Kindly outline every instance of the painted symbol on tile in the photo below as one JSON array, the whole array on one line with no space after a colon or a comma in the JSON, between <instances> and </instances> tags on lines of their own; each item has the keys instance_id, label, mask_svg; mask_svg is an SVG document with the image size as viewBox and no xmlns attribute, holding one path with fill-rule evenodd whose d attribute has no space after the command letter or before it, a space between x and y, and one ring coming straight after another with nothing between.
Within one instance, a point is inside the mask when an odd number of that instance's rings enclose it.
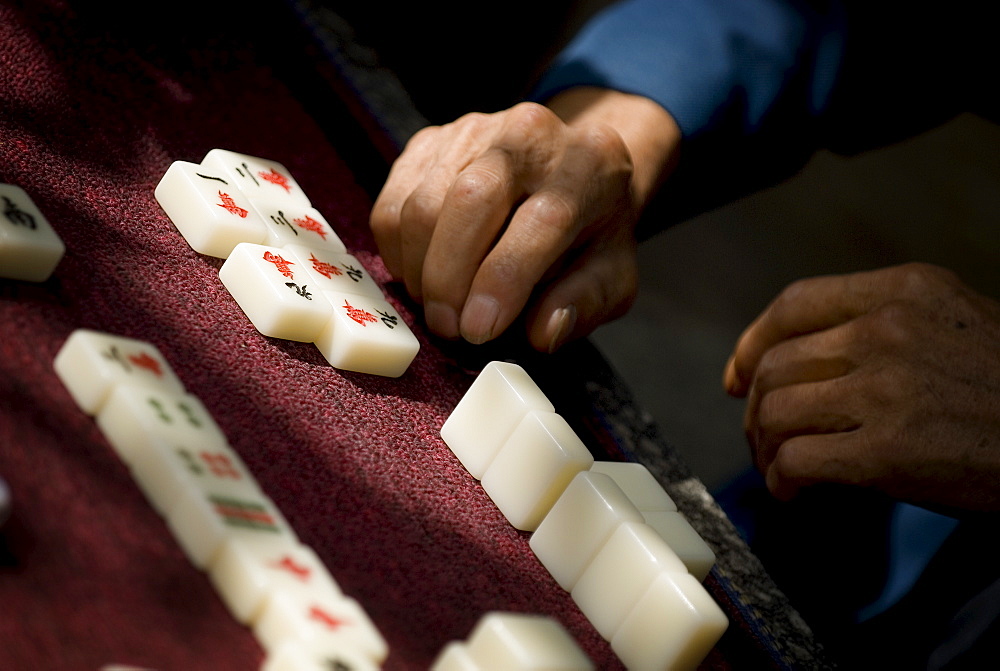
<instances>
[{"instance_id":1,"label":"painted symbol on tile","mask_svg":"<svg viewBox=\"0 0 1000 671\"><path fill-rule=\"evenodd\" d=\"M8 196L2 196L5 203L3 212L6 218L14 225L19 226L23 226L32 230L37 229L37 224L33 215L19 208L17 204L12 201Z\"/></svg>"},{"instance_id":2,"label":"painted symbol on tile","mask_svg":"<svg viewBox=\"0 0 1000 671\"><path fill-rule=\"evenodd\" d=\"M294 275L290 267L290 266L295 264L285 259L281 256L268 251L266 251L263 256L263 260L272 263L282 275L290 279L294 279Z\"/></svg>"},{"instance_id":3,"label":"painted symbol on tile","mask_svg":"<svg viewBox=\"0 0 1000 671\"><path fill-rule=\"evenodd\" d=\"M287 192L291 192L291 186L287 177L279 173L272 168L269 172L258 172L258 175L264 180L282 188Z\"/></svg>"},{"instance_id":4,"label":"painted symbol on tile","mask_svg":"<svg viewBox=\"0 0 1000 671\"><path fill-rule=\"evenodd\" d=\"M344 272L335 265L324 262L316 258L314 254L311 254L310 260L314 270L331 280L333 276L341 276Z\"/></svg>"},{"instance_id":5,"label":"painted symbol on tile","mask_svg":"<svg viewBox=\"0 0 1000 671\"><path fill-rule=\"evenodd\" d=\"M346 299L344 307L348 317L362 326L365 326L369 323L375 323L379 320L375 316L363 309L351 306Z\"/></svg>"},{"instance_id":6,"label":"painted symbol on tile","mask_svg":"<svg viewBox=\"0 0 1000 671\"><path fill-rule=\"evenodd\" d=\"M137 355L128 355L128 360L138 367L147 370L152 373L157 377L163 377L163 371L160 363L147 352L142 352Z\"/></svg>"},{"instance_id":7,"label":"painted symbol on tile","mask_svg":"<svg viewBox=\"0 0 1000 671\"><path fill-rule=\"evenodd\" d=\"M276 533L280 532L275 519L261 503L246 501L226 497L210 496L209 499L218 515L222 518L224 524L231 526L259 531L263 531Z\"/></svg>"},{"instance_id":8,"label":"painted symbol on tile","mask_svg":"<svg viewBox=\"0 0 1000 671\"><path fill-rule=\"evenodd\" d=\"M307 285L303 285L300 287L296 284L292 282L288 282L284 284L290 288L294 290L296 294L308 300L312 300L312 294L308 292Z\"/></svg>"},{"instance_id":9,"label":"painted symbol on tile","mask_svg":"<svg viewBox=\"0 0 1000 671\"><path fill-rule=\"evenodd\" d=\"M324 240L326 240L327 232L320 222L307 215L302 218L293 220L295 224L304 230L317 234Z\"/></svg>"},{"instance_id":10,"label":"painted symbol on tile","mask_svg":"<svg viewBox=\"0 0 1000 671\"><path fill-rule=\"evenodd\" d=\"M306 583L311 576L311 571L309 567L302 565L296 563L292 557L286 555L279 561L272 563L273 567L288 571L294 576Z\"/></svg>"},{"instance_id":11,"label":"painted symbol on tile","mask_svg":"<svg viewBox=\"0 0 1000 671\"><path fill-rule=\"evenodd\" d=\"M343 626L351 624L350 622L333 616L323 610L317 606L313 605L310 609L309 614L310 619L316 620L321 624L332 630L335 630Z\"/></svg>"},{"instance_id":12,"label":"painted symbol on tile","mask_svg":"<svg viewBox=\"0 0 1000 671\"><path fill-rule=\"evenodd\" d=\"M232 214L238 215L241 218L246 218L250 212L236 204L234 200L229 194L219 191L218 193L221 201L218 205Z\"/></svg>"},{"instance_id":13,"label":"painted symbol on tile","mask_svg":"<svg viewBox=\"0 0 1000 671\"><path fill-rule=\"evenodd\" d=\"M227 478L235 480L242 480L242 475L227 455L219 453L201 452L199 455L202 460L211 471L214 476L221 478Z\"/></svg>"},{"instance_id":14,"label":"painted symbol on tile","mask_svg":"<svg viewBox=\"0 0 1000 671\"><path fill-rule=\"evenodd\" d=\"M349 277L356 282L360 282L363 278L363 271L352 266L348 265L344 265L345 270L346 270Z\"/></svg>"},{"instance_id":15,"label":"painted symbol on tile","mask_svg":"<svg viewBox=\"0 0 1000 671\"><path fill-rule=\"evenodd\" d=\"M393 329L398 325L398 317L389 313L386 313L379 310L375 310L381 316L381 320L388 328Z\"/></svg>"}]
</instances>

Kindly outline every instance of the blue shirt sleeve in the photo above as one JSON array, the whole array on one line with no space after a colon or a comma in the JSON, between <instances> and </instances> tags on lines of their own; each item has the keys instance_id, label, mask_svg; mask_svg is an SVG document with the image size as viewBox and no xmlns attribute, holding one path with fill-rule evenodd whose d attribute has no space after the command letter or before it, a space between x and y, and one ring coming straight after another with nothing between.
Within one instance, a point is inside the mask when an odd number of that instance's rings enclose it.
<instances>
[{"instance_id":1,"label":"blue shirt sleeve","mask_svg":"<svg viewBox=\"0 0 1000 671\"><path fill-rule=\"evenodd\" d=\"M830 99L843 51L845 22L837 2L813 3L791 0L623 0L594 16L548 69L531 97L541 101L573 86L597 86L645 96L658 102L676 119L686 139L709 133L754 134L777 110L792 107L805 119L818 114Z\"/></svg>"}]
</instances>

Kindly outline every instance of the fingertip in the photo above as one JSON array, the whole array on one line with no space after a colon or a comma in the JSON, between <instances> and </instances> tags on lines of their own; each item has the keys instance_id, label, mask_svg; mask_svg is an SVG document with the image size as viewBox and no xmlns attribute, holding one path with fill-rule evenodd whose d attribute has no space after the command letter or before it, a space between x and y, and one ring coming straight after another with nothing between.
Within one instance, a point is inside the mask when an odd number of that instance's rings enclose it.
<instances>
[{"instance_id":1,"label":"fingertip","mask_svg":"<svg viewBox=\"0 0 1000 671\"><path fill-rule=\"evenodd\" d=\"M424 308L424 312L425 320L429 329L440 336L450 339L456 339L459 335L459 322L457 313L451 306L439 301L428 301Z\"/></svg>"},{"instance_id":2,"label":"fingertip","mask_svg":"<svg viewBox=\"0 0 1000 671\"><path fill-rule=\"evenodd\" d=\"M497 324L500 314L500 303L496 298L486 295L478 294L470 297L463 308L459 324L459 330L463 338L473 344L482 344L494 338L497 330Z\"/></svg>"}]
</instances>

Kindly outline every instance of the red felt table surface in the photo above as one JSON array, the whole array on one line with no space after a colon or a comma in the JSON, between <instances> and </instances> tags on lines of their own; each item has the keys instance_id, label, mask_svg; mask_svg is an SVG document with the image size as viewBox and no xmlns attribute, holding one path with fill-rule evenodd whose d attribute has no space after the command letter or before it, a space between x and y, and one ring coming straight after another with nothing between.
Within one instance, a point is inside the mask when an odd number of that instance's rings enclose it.
<instances>
[{"instance_id":1,"label":"red felt table surface","mask_svg":"<svg viewBox=\"0 0 1000 671\"><path fill-rule=\"evenodd\" d=\"M154 200L154 188L172 160L198 161L215 146L277 160L286 165L347 245L383 286L388 279L366 227L371 201L338 147L343 138L321 127L274 65L274 52L301 49L303 36L268 15L236 17L225 7L171 6L172 17L147 19L55 2L0 6L0 181L24 187L64 241L68 251L50 280L39 285L0 279L0 474L11 486L14 511L0 538L0 669L94 669L113 662L162 669L253 669L264 655L250 631L230 617L204 574L190 564L91 419L76 407L52 370L53 358L72 330L84 327L150 341L160 348L187 388L204 402L268 495L277 503L303 542L315 549L346 593L360 602L390 644L387 668L424 668L449 640L465 637L482 613L496 609L545 613L562 621L602 668L615 664L613 655L529 551L526 534L515 532L444 445L437 431L473 378L427 339L412 308L391 285L385 291L421 340L422 349L406 374L395 380L330 368L313 345L265 338L256 331L218 280L219 260L194 253Z\"/></svg>"}]
</instances>

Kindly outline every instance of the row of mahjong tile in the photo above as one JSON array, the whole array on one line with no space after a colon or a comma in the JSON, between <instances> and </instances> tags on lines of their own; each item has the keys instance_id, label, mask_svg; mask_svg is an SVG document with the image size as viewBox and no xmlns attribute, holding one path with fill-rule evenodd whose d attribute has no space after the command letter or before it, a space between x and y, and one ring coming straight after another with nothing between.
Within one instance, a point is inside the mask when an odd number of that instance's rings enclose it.
<instances>
[{"instance_id":1,"label":"row of mahjong tile","mask_svg":"<svg viewBox=\"0 0 1000 671\"><path fill-rule=\"evenodd\" d=\"M140 489L163 519L190 561L206 574L236 620L249 627L268 654L264 669L304 668L311 669L346 668L359 671L378 668L389 652L386 643L361 606L343 593L314 551L301 543L272 500L266 495L200 400L188 392L158 349L149 342L83 329L72 332L54 359L55 371L79 407L93 417L109 443L126 465Z\"/></svg>"},{"instance_id":2,"label":"row of mahjong tile","mask_svg":"<svg viewBox=\"0 0 1000 671\"><path fill-rule=\"evenodd\" d=\"M419 342L356 257L350 254L339 237L284 166L274 161L214 148L198 164L176 160L168 169L155 189L155 198L194 251L225 259L219 278L258 331L270 337L313 343L335 368L395 377L403 374L419 350Z\"/></svg>"},{"instance_id":3,"label":"row of mahjong tile","mask_svg":"<svg viewBox=\"0 0 1000 671\"><path fill-rule=\"evenodd\" d=\"M626 665L633 669L695 669L728 627L728 619L701 583L715 562L714 553L684 517L647 468L636 463L596 462L588 449L522 367L507 362L492 362L484 368L441 428L441 437L515 528L533 532L528 545L559 584L569 592L580 609Z\"/></svg>"}]
</instances>

